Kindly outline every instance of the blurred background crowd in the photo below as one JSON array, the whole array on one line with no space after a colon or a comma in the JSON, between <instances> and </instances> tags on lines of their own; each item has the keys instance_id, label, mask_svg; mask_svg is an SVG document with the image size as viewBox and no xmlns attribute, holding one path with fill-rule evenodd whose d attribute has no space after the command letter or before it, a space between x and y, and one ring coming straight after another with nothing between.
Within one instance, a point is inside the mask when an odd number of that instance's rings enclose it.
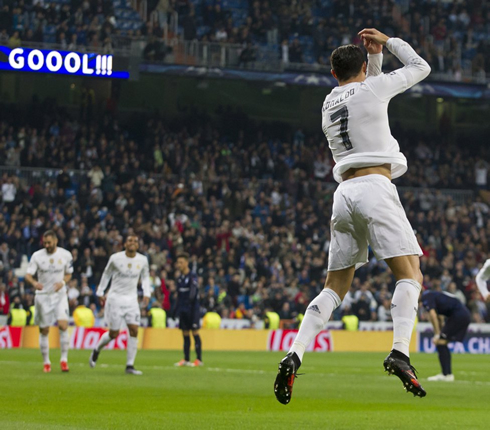
<instances>
[{"instance_id":1,"label":"blurred background crowd","mask_svg":"<svg viewBox=\"0 0 490 430\"><path fill-rule=\"evenodd\" d=\"M17 296L27 309L33 302L32 289L22 281L28 259L41 245L42 231L55 229L61 246L73 252L75 271L68 290L71 313L79 303L91 308L97 318L103 314L94 293L110 254L122 250L123 238L132 231L140 236L140 251L150 259L153 300L171 315L176 300L174 259L181 250L191 254L191 269L199 275L203 311L216 311L224 318L259 320L272 309L283 319L293 319L303 313L309 301L323 288L328 260L330 210L335 186L331 173L333 165L325 138L283 126L257 125L244 114L223 108L216 122L191 112L172 123L155 114L142 114L129 122L108 114L95 117L84 111L77 120L50 100L41 103L35 100L27 109L8 105L0 105L0 159L5 161L0 182L0 314L5 314ZM425 255L421 259L425 287L452 292L471 309L473 322L489 321L488 311L473 280L485 259L490 258L490 211L478 193L488 191L488 149L474 150L463 142L448 143L443 134L431 135L394 129L409 165L409 173L397 181L402 202ZM357 271L352 288L333 318L355 313L361 321L390 321L390 299L396 283L388 267L370 254L370 262ZM464 190L457 200L444 190L449 188ZM45 173L18 167L50 167Z\"/></svg>"},{"instance_id":2,"label":"blurred background crowd","mask_svg":"<svg viewBox=\"0 0 490 430\"><path fill-rule=\"evenodd\" d=\"M189 42L195 41L224 44L241 44L243 49L239 64L264 61L271 52L285 64L298 63L329 65L329 54L339 45L360 42L356 32L365 27L375 27L390 35L395 35L408 41L430 64L434 73L443 73L452 80L461 81L464 74L484 83L490 68L490 9L487 1L475 0L447 2L421 0L263 0L58 0L54 1L34 0L0 0L0 42L15 48L26 42L57 43L65 49L80 50L97 50L103 53L112 53L116 48L127 47L133 39L147 43L144 54L147 61L162 61L167 51L165 44L171 49L177 39ZM386 67L395 66L396 60L387 54Z\"/></svg>"}]
</instances>

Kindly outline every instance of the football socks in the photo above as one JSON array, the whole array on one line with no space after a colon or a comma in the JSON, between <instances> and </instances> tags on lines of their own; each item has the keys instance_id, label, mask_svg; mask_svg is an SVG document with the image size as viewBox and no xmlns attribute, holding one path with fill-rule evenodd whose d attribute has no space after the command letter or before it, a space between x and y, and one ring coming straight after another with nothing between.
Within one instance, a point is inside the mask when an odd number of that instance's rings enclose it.
<instances>
[{"instance_id":1,"label":"football socks","mask_svg":"<svg viewBox=\"0 0 490 430\"><path fill-rule=\"evenodd\" d=\"M394 334L393 345L393 349L401 352L409 358L409 346L412 333L418 308L418 299L421 290L421 286L417 281L410 279L401 279L396 283L396 287L392 298L391 313L393 321L393 328Z\"/></svg>"},{"instance_id":2,"label":"football socks","mask_svg":"<svg viewBox=\"0 0 490 430\"><path fill-rule=\"evenodd\" d=\"M325 325L329 320L333 311L340 305L341 300L337 294L332 289L326 288L312 301L308 307L296 338L289 352L295 352L300 361L302 361L305 350L318 333L323 329Z\"/></svg>"}]
</instances>

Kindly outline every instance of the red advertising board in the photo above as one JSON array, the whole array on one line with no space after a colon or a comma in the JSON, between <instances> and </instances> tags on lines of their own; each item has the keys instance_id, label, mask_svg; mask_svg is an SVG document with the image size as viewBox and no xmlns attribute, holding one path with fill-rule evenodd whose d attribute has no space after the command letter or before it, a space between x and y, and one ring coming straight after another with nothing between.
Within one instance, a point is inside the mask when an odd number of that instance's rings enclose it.
<instances>
[{"instance_id":1,"label":"red advertising board","mask_svg":"<svg viewBox=\"0 0 490 430\"><path fill-rule=\"evenodd\" d=\"M107 330L100 328L92 328L76 327L71 334L70 341L70 349L94 349L96 346L100 338ZM128 336L126 331L121 331L118 337L110 342L106 347L108 349L126 349Z\"/></svg>"},{"instance_id":2,"label":"red advertising board","mask_svg":"<svg viewBox=\"0 0 490 430\"><path fill-rule=\"evenodd\" d=\"M0 328L0 349L11 348L17 348L21 347L22 333L22 327L15 327L5 326Z\"/></svg>"},{"instance_id":3,"label":"red advertising board","mask_svg":"<svg viewBox=\"0 0 490 430\"><path fill-rule=\"evenodd\" d=\"M284 330L280 329L270 331L268 341L267 349L271 351L288 351L292 345L297 334L298 330ZM323 352L333 351L331 335L330 331L324 330L319 333L311 343L307 349L307 351Z\"/></svg>"}]
</instances>

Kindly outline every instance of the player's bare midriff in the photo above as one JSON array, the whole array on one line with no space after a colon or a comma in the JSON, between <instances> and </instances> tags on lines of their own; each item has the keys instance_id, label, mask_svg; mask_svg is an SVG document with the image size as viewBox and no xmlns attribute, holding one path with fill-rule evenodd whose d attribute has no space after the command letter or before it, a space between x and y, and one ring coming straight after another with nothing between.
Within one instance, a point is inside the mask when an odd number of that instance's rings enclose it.
<instances>
[{"instance_id":1,"label":"player's bare midriff","mask_svg":"<svg viewBox=\"0 0 490 430\"><path fill-rule=\"evenodd\" d=\"M386 177L391 181L391 164L387 163L379 166L372 166L356 168L351 168L342 174L342 180L345 181L351 179L373 174L377 174L382 175Z\"/></svg>"}]
</instances>

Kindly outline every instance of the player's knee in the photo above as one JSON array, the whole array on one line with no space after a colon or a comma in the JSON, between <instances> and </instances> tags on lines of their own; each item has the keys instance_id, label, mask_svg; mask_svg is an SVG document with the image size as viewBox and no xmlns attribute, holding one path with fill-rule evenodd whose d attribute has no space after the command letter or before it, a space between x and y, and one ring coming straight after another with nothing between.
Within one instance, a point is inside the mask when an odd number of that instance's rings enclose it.
<instances>
[{"instance_id":1,"label":"player's knee","mask_svg":"<svg viewBox=\"0 0 490 430\"><path fill-rule=\"evenodd\" d=\"M129 329L129 333L131 337L137 337L138 333L138 329Z\"/></svg>"},{"instance_id":2,"label":"player's knee","mask_svg":"<svg viewBox=\"0 0 490 430\"><path fill-rule=\"evenodd\" d=\"M184 330L182 332L184 337L185 336L189 336L189 334L190 334L188 330Z\"/></svg>"},{"instance_id":3,"label":"player's knee","mask_svg":"<svg viewBox=\"0 0 490 430\"><path fill-rule=\"evenodd\" d=\"M119 334L119 330L115 331L117 330L110 330L109 333L109 337L112 339L116 339Z\"/></svg>"},{"instance_id":4,"label":"player's knee","mask_svg":"<svg viewBox=\"0 0 490 430\"><path fill-rule=\"evenodd\" d=\"M49 333L49 327L41 328L40 326L39 330L42 335L47 336Z\"/></svg>"},{"instance_id":5,"label":"player's knee","mask_svg":"<svg viewBox=\"0 0 490 430\"><path fill-rule=\"evenodd\" d=\"M199 330L193 330L192 332L193 336L195 336L199 335Z\"/></svg>"}]
</instances>

